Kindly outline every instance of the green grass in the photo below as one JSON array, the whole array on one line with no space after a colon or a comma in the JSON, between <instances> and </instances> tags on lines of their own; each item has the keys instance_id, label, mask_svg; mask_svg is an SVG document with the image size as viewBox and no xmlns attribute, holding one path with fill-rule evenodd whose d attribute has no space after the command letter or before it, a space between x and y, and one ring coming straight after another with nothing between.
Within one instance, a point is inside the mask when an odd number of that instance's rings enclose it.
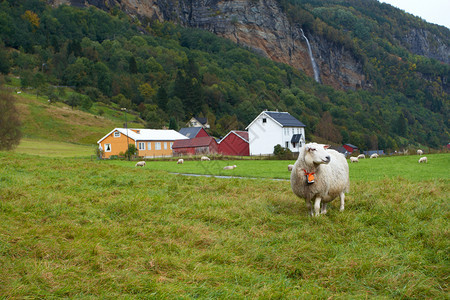
<instances>
[{"instance_id":1,"label":"green grass","mask_svg":"<svg viewBox=\"0 0 450 300\"><path fill-rule=\"evenodd\" d=\"M362 159L357 163L349 163L350 175L351 180L375 181L386 179L403 178L416 181L429 180L436 178L450 179L450 155L449 153L427 155L428 159L428 163L418 164L419 156L402 156L382 157L375 159ZM225 175L248 177L290 179L290 173L286 167L290 164L294 164L296 161L262 160L214 160L202 162L198 158L194 159L185 159L184 164L180 165L176 163L175 157L173 161L147 160L146 168L154 170L163 170L175 173L205 174L218 176ZM111 161L110 163L128 167L134 167L136 162L124 161ZM223 170L223 166L236 165L237 168L230 170Z\"/></svg>"},{"instance_id":2,"label":"green grass","mask_svg":"<svg viewBox=\"0 0 450 300\"><path fill-rule=\"evenodd\" d=\"M7 298L145 298L213 298L252 299L256 298L321 299L448 299L449 249L449 178L440 176L441 163L448 162L448 155L432 156L428 165L415 164L407 170L425 170L432 175L426 180L392 175L396 181L374 171L372 163L384 163L382 159L352 165L352 191L348 194L346 210L341 213L333 202L327 215L316 218L309 217L304 202L293 195L289 182L258 179L226 179L180 176L156 169L157 163L152 161L144 168L135 168L133 162L101 161L79 158L48 158L10 152L0 152L0 296ZM404 166L407 157L395 157L387 164ZM273 169L275 162L249 161L258 166ZM287 162L279 162L284 170Z\"/></svg>"},{"instance_id":3,"label":"green grass","mask_svg":"<svg viewBox=\"0 0 450 300\"><path fill-rule=\"evenodd\" d=\"M41 156L54 157L90 157L91 155L95 155L95 145L85 145L75 144L53 141L42 140L23 138L17 148L14 151L18 153L28 154Z\"/></svg>"},{"instance_id":4,"label":"green grass","mask_svg":"<svg viewBox=\"0 0 450 300\"><path fill-rule=\"evenodd\" d=\"M125 120L123 112L120 111L115 104L108 106L101 103L95 103L89 111L83 111L78 109L74 109L61 102L49 104L47 97L36 97L36 95L23 90L21 94L15 94L17 101L16 105L20 113L23 136L30 139L49 140L61 142L94 145L101 138L116 127L124 127ZM128 113L128 126L131 128L135 127L139 128L143 127L143 123L134 115ZM98 114L101 109L102 115Z\"/></svg>"}]
</instances>

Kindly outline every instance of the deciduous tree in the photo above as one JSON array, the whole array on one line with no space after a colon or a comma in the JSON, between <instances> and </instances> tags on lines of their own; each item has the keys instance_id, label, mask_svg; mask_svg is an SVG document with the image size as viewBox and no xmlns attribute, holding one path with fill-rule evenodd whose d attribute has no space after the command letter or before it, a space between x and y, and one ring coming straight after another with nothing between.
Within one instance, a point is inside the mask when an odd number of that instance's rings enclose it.
<instances>
[{"instance_id":1,"label":"deciduous tree","mask_svg":"<svg viewBox=\"0 0 450 300\"><path fill-rule=\"evenodd\" d=\"M21 136L22 136L20 128L21 122L20 124L19 114L15 106L15 98L9 94L4 91L0 90L0 150L10 150L16 147L20 142Z\"/></svg>"}]
</instances>

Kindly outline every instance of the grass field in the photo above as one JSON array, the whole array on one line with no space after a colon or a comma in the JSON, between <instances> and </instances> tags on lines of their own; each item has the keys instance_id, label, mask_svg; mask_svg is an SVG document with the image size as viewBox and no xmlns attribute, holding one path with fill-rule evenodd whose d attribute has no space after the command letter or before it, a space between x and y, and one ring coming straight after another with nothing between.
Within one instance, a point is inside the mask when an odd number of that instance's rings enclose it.
<instances>
[{"instance_id":1,"label":"grass field","mask_svg":"<svg viewBox=\"0 0 450 300\"><path fill-rule=\"evenodd\" d=\"M351 166L352 189L347 198L346 210L341 213L333 202L327 216L309 218L304 202L293 195L288 182L262 179L229 179L194 177L174 175L162 170L178 167L175 162L149 162L145 168L135 168L133 162L35 156L13 152L0 152L0 298L146 298L224 298L377 299L448 299L449 249L449 154L430 155L428 164L419 165L416 157L396 157L362 161ZM236 161L235 175L244 175L253 164L262 174L276 174L278 163L285 178L287 161ZM186 162L182 167L187 169L204 168L199 162Z\"/></svg>"},{"instance_id":2,"label":"grass field","mask_svg":"<svg viewBox=\"0 0 450 300\"><path fill-rule=\"evenodd\" d=\"M437 178L446 179L450 179L450 154L427 154L428 160L428 164L418 164L419 156L392 156L382 157L375 159L362 159L357 163L349 163L350 173L351 180L358 180L369 181L386 179L403 178L416 181L429 180ZM290 179L290 174L287 169L287 165L296 163L295 161L271 160L216 160L201 162L199 158L193 159L185 159L184 164L180 165L176 163L175 157L173 161L148 160L145 168L156 170L162 170L175 173L206 174L220 176L235 176L265 178ZM103 163L113 164L125 167L134 167L136 162L117 160ZM223 170L223 166L236 165L237 168L230 170Z\"/></svg>"},{"instance_id":3,"label":"grass field","mask_svg":"<svg viewBox=\"0 0 450 300\"><path fill-rule=\"evenodd\" d=\"M53 157L88 157L95 154L95 150L94 145L85 145L43 140L23 138L17 148L13 151L19 153L42 156Z\"/></svg>"}]
</instances>

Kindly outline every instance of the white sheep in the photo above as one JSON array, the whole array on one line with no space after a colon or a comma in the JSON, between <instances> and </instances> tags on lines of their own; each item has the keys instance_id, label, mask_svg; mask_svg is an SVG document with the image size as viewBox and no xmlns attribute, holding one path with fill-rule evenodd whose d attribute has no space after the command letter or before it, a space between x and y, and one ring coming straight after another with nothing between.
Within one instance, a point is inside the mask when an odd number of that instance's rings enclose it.
<instances>
[{"instance_id":1,"label":"white sheep","mask_svg":"<svg viewBox=\"0 0 450 300\"><path fill-rule=\"evenodd\" d=\"M359 159L365 159L365 155L363 154L361 154L356 157Z\"/></svg>"},{"instance_id":2,"label":"white sheep","mask_svg":"<svg viewBox=\"0 0 450 300\"><path fill-rule=\"evenodd\" d=\"M359 162L358 157L350 157L350 162L353 163L358 162L358 160Z\"/></svg>"},{"instance_id":3,"label":"white sheep","mask_svg":"<svg viewBox=\"0 0 450 300\"><path fill-rule=\"evenodd\" d=\"M184 159L178 159L177 164L183 164L184 163Z\"/></svg>"},{"instance_id":4,"label":"white sheep","mask_svg":"<svg viewBox=\"0 0 450 300\"><path fill-rule=\"evenodd\" d=\"M136 163L135 167L139 167L137 166L143 167L147 164L146 163L145 161L140 161Z\"/></svg>"},{"instance_id":5,"label":"white sheep","mask_svg":"<svg viewBox=\"0 0 450 300\"><path fill-rule=\"evenodd\" d=\"M305 199L306 203L311 215L319 215L319 213L325 214L327 211L327 203L340 196L340 211L344 211L344 205L345 193L349 191L350 187L349 174L349 168L345 156L334 150L327 149L330 146L314 143L309 143L300 149L298 158L291 173L291 187L294 193L299 197Z\"/></svg>"},{"instance_id":6,"label":"white sheep","mask_svg":"<svg viewBox=\"0 0 450 300\"><path fill-rule=\"evenodd\" d=\"M423 151L420 149L418 149L417 152L418 155L423 155Z\"/></svg>"},{"instance_id":7,"label":"white sheep","mask_svg":"<svg viewBox=\"0 0 450 300\"><path fill-rule=\"evenodd\" d=\"M288 171L292 171L294 166L295 165L290 164L289 166L288 164Z\"/></svg>"},{"instance_id":8,"label":"white sheep","mask_svg":"<svg viewBox=\"0 0 450 300\"><path fill-rule=\"evenodd\" d=\"M378 158L379 155L377 153L373 153L370 157L371 158Z\"/></svg>"},{"instance_id":9,"label":"white sheep","mask_svg":"<svg viewBox=\"0 0 450 300\"><path fill-rule=\"evenodd\" d=\"M421 157L418 161L418 163L422 163L423 162L427 163L427 157Z\"/></svg>"},{"instance_id":10,"label":"white sheep","mask_svg":"<svg viewBox=\"0 0 450 300\"><path fill-rule=\"evenodd\" d=\"M201 161L210 161L210 158L206 156L202 156L201 159Z\"/></svg>"},{"instance_id":11,"label":"white sheep","mask_svg":"<svg viewBox=\"0 0 450 300\"><path fill-rule=\"evenodd\" d=\"M227 170L231 170L237 167L238 166L234 165L232 166L226 166L222 169Z\"/></svg>"}]
</instances>

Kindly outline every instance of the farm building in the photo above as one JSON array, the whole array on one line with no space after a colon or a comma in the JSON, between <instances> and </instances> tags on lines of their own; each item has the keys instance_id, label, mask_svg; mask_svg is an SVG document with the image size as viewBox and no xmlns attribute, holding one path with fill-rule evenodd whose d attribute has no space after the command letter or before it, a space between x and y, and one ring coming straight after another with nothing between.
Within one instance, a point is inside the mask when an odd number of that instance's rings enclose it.
<instances>
[{"instance_id":1,"label":"farm building","mask_svg":"<svg viewBox=\"0 0 450 300\"><path fill-rule=\"evenodd\" d=\"M207 118L196 117L192 117L186 125L188 127L201 127L205 129L209 129L210 127L210 125L208 123Z\"/></svg>"},{"instance_id":2,"label":"farm building","mask_svg":"<svg viewBox=\"0 0 450 300\"><path fill-rule=\"evenodd\" d=\"M207 154L218 153L218 145L215 139L209 136L205 137L200 137L191 139L179 140L175 142L172 147L174 155L185 155L192 154L190 155L201 154Z\"/></svg>"},{"instance_id":3,"label":"farm building","mask_svg":"<svg viewBox=\"0 0 450 300\"><path fill-rule=\"evenodd\" d=\"M355 146L351 144L347 144L343 145L343 146L348 153L351 154L359 149L358 148L358 147Z\"/></svg>"},{"instance_id":4,"label":"farm building","mask_svg":"<svg viewBox=\"0 0 450 300\"><path fill-rule=\"evenodd\" d=\"M287 112L263 111L247 126L249 137L249 149L250 155L266 155L273 154L274 147L278 144L294 152L298 152L301 147L305 144L305 125Z\"/></svg>"},{"instance_id":5,"label":"farm building","mask_svg":"<svg viewBox=\"0 0 450 300\"><path fill-rule=\"evenodd\" d=\"M180 140L187 140L188 138L174 130L152 129L147 129L115 128L97 142L103 153L103 158L109 158L112 156L116 156L125 153L128 147L127 144L134 144L137 150L138 150L137 155L141 157L155 157L172 156L172 146L175 141Z\"/></svg>"},{"instance_id":6,"label":"farm building","mask_svg":"<svg viewBox=\"0 0 450 300\"><path fill-rule=\"evenodd\" d=\"M186 128L181 128L179 132L180 133L191 139L193 138L200 137L206 137L210 135L205 131L206 130L202 127L184 127Z\"/></svg>"},{"instance_id":7,"label":"farm building","mask_svg":"<svg viewBox=\"0 0 450 300\"><path fill-rule=\"evenodd\" d=\"M384 155L385 155L384 150L371 150L367 151L363 151L363 154L369 157L373 154Z\"/></svg>"},{"instance_id":8,"label":"farm building","mask_svg":"<svg viewBox=\"0 0 450 300\"><path fill-rule=\"evenodd\" d=\"M250 155L249 149L248 132L246 131L230 131L219 143L219 153L226 155L246 156Z\"/></svg>"}]
</instances>

